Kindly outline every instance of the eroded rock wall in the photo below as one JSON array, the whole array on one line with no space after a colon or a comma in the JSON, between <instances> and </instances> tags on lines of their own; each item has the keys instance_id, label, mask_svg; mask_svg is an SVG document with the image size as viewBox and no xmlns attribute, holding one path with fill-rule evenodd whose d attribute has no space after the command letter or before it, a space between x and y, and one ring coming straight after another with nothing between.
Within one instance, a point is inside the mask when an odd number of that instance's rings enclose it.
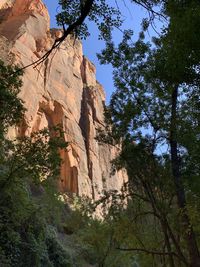
<instances>
[{"instance_id":1,"label":"eroded rock wall","mask_svg":"<svg viewBox=\"0 0 200 267\"><path fill-rule=\"evenodd\" d=\"M70 36L57 50L52 53L50 57L41 64L34 68L30 67L26 69L23 78L23 85L20 96L24 101L27 109L25 121L19 129L12 129L11 135L23 134L28 135L32 132L55 125L60 124L65 132L65 138L70 144L67 151L62 151L61 155L63 162L59 184L60 192L72 192L82 195L86 195L97 200L102 190L119 189L127 178L125 173L121 171L112 176L110 174L111 165L109 161L117 155L117 149L107 145L100 145L95 138L98 127L104 127L103 105L105 100L104 90L100 84L96 81L95 71L95 66L88 60L83 55L81 42ZM39 0L13 0L0 1L0 3L2 18L0 26L0 57L5 61L14 63L24 67L38 60L52 45L56 37L63 33L57 29L50 30L48 11L43 3Z\"/></svg>"}]
</instances>

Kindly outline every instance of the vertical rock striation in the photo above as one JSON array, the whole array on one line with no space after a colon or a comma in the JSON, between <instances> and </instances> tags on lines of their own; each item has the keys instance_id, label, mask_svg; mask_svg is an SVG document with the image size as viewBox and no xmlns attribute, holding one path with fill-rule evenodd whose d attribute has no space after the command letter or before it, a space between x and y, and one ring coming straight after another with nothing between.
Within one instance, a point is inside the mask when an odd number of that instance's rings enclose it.
<instances>
[{"instance_id":1,"label":"vertical rock striation","mask_svg":"<svg viewBox=\"0 0 200 267\"><path fill-rule=\"evenodd\" d=\"M104 91L101 85L96 81L95 70L95 66L83 56L81 42L70 36L43 64L39 65L35 68L30 67L26 69L23 77L23 85L20 96L24 101L27 109L25 120L22 126L18 129L13 129L11 134L16 135L28 135L32 132L37 131L43 128L60 124L65 133L65 138L70 144L67 150L60 153L63 160L59 185L61 192L70 192L82 195L86 195L97 200L102 189L107 190L114 189L119 190L127 178L125 173L121 171L112 176L110 173L111 166L110 162L117 154L116 148L106 145L100 145L95 139L98 127L104 127L103 107L105 98ZM62 34L61 31L54 29L50 30L49 16L46 8L41 0L0 0L0 9L1 18L0 31L0 57L5 61L14 63L24 67L37 60L50 48L56 37Z\"/></svg>"}]
</instances>

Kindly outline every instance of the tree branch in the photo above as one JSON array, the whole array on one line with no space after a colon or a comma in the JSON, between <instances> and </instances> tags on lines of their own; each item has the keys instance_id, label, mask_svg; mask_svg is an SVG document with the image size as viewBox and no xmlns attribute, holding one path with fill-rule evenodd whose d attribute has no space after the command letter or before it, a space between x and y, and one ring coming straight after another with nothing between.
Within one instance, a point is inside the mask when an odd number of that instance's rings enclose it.
<instances>
[{"instance_id":1,"label":"tree branch","mask_svg":"<svg viewBox=\"0 0 200 267\"><path fill-rule=\"evenodd\" d=\"M50 50L45 53L42 57L28 65L20 69L21 70L19 71L24 70L31 66L34 66L35 69L36 67L47 59L54 49L58 48L61 44L68 36L70 34L78 27L81 26L90 12L92 8L93 4L95 0L86 0L84 6L85 7L81 9L81 14L77 20L73 23L71 25L70 24L66 30L64 26L63 25L64 32L63 30L63 35L55 40L54 43L50 49Z\"/></svg>"},{"instance_id":2,"label":"tree branch","mask_svg":"<svg viewBox=\"0 0 200 267\"><path fill-rule=\"evenodd\" d=\"M131 251L142 252L147 254L158 255L160 256L165 255L165 256L168 255L173 255L178 258L180 259L179 255L174 252L166 252L156 251L150 250L143 248L122 248L118 247L115 249L122 251L128 251L126 252Z\"/></svg>"}]
</instances>

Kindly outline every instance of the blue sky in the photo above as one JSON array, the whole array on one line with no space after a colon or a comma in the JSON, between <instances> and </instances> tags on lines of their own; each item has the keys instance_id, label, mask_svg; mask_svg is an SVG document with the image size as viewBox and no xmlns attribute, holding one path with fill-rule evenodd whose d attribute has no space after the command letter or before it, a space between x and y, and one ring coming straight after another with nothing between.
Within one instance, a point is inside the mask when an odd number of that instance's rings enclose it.
<instances>
[{"instance_id":1,"label":"blue sky","mask_svg":"<svg viewBox=\"0 0 200 267\"><path fill-rule=\"evenodd\" d=\"M103 85L106 92L106 98L108 102L111 95L114 90L114 87L112 79L112 67L108 65L100 65L96 57L96 53L100 52L104 45L103 41L98 41L98 34L97 30L94 25L90 24L89 29L91 36L85 41L83 41L83 51L85 56L86 56L95 64L97 72L97 80ZM129 1L125 0L122 4L123 1L118 1L121 2L120 11L121 9L124 18L124 22L123 27L126 28L130 28L134 30L136 36L140 29L140 23L142 18L147 15L145 10L138 6L134 5L130 5ZM58 10L59 5L57 0L42 0L48 8L50 14L51 20L51 27L56 27L56 23L55 16L59 9ZM116 30L114 33L114 41L119 42L121 38L121 32ZM112 2L114 0L108 0Z\"/></svg>"}]
</instances>

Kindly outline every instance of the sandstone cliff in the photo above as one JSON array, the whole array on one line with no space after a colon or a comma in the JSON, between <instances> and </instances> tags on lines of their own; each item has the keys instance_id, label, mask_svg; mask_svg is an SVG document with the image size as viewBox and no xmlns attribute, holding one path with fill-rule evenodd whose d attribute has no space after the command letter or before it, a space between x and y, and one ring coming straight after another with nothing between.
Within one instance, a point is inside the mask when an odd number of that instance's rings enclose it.
<instances>
[{"instance_id":1,"label":"sandstone cliff","mask_svg":"<svg viewBox=\"0 0 200 267\"><path fill-rule=\"evenodd\" d=\"M97 128L104 127L103 106L105 98L104 91L101 85L96 81L95 72L95 66L83 56L81 42L69 37L45 62L34 69L33 67L26 69L23 78L23 85L20 96L24 100L27 110L25 120L22 126L18 129L13 130L13 134L27 135L34 131L54 125L60 124L65 132L65 139L70 142L68 149L61 154L63 161L59 185L61 192L73 192L81 195L85 195L97 199L102 189L108 190L113 189L120 189L123 183L126 179L126 175L121 171L112 176L110 174L110 160L114 158L117 152L115 148L107 145L100 145L95 139L97 132ZM50 30L48 11L43 3L39 0L0 0L0 14L1 18L0 31L0 58L8 62L10 61L23 67L39 59L51 46L56 36L63 34L58 30Z\"/></svg>"}]
</instances>

